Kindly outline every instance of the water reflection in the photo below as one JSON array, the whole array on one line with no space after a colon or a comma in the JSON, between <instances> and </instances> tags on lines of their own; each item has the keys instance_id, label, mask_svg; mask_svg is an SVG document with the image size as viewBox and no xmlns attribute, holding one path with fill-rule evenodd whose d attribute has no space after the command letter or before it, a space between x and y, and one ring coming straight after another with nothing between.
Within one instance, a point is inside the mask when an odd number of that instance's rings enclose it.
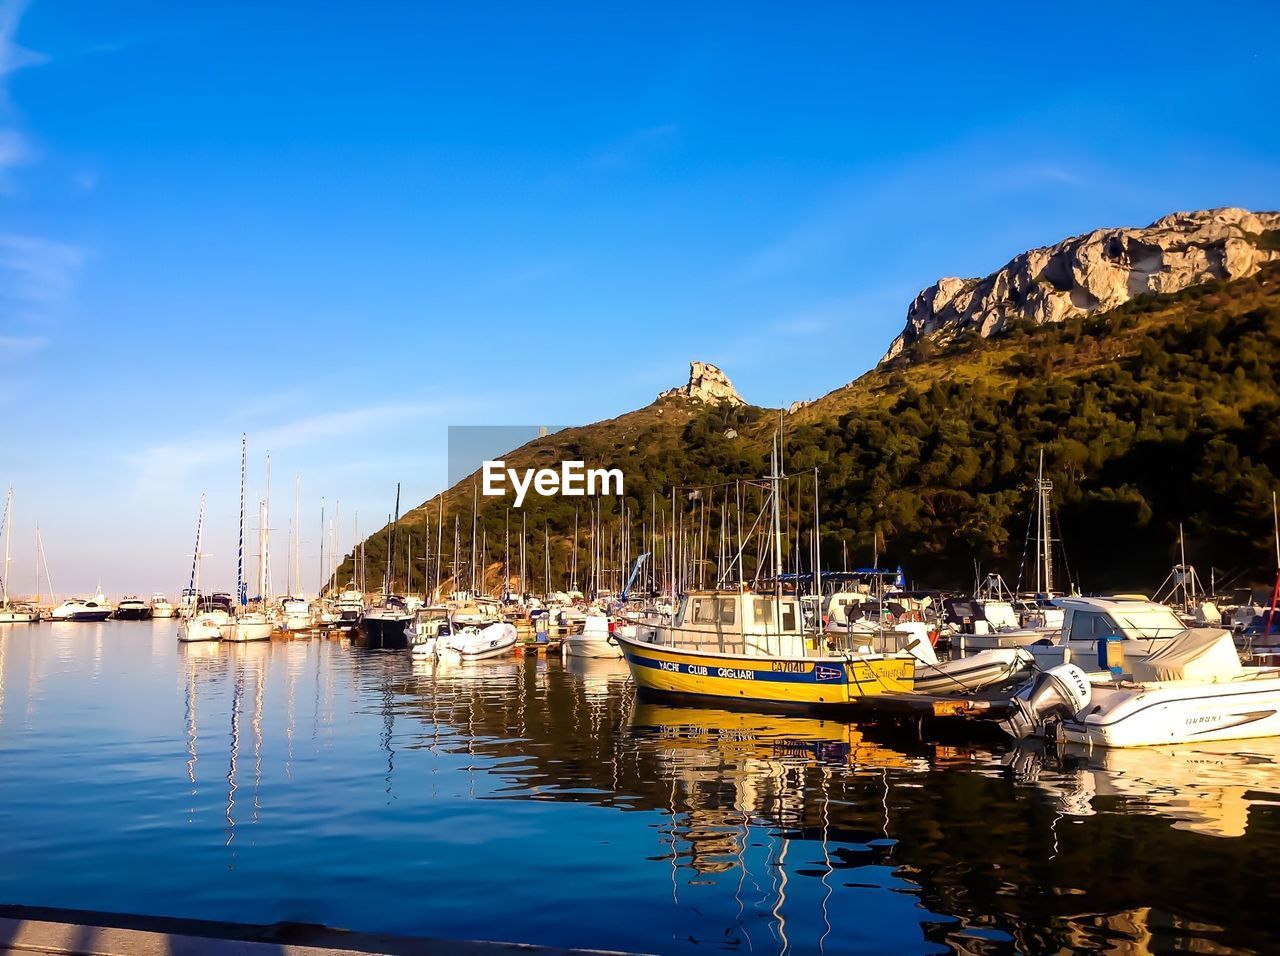
<instances>
[{"instance_id":1,"label":"water reflection","mask_svg":"<svg viewBox=\"0 0 1280 956\"><path fill-rule=\"evenodd\" d=\"M1095 749L1074 745L1045 752L1029 748L1011 754L1011 765L1020 780L1036 785L1055 800L1064 814L1089 817L1112 806L1106 798L1121 798L1127 811L1157 814L1170 820L1172 827L1219 837L1241 837L1247 832L1251 807L1275 805L1280 796L1280 738L1205 743L1123 750Z\"/></svg>"},{"instance_id":2,"label":"water reflection","mask_svg":"<svg viewBox=\"0 0 1280 956\"><path fill-rule=\"evenodd\" d=\"M926 739L868 724L666 705L636 698L621 661L535 657L438 664L324 640L178 646L168 625L107 623L0 632L0 821L14 840L0 860L0 900L102 908L260 921L300 919L402 933L517 938L543 943L666 952L1024 951L1266 948L1270 889L1280 877L1280 741L1122 752L1032 752ZM476 899L504 900L498 925Z\"/></svg>"}]
</instances>

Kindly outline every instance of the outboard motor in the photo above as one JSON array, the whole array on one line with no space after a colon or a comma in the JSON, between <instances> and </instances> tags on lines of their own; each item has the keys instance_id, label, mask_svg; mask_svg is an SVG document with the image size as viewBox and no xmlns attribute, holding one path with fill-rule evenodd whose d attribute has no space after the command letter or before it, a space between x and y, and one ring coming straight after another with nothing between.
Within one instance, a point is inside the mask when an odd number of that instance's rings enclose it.
<instances>
[{"instance_id":1,"label":"outboard motor","mask_svg":"<svg viewBox=\"0 0 1280 956\"><path fill-rule=\"evenodd\" d=\"M1014 711L1002 724L1005 730L1017 740L1032 736L1045 736L1047 728L1051 723L1073 718L1087 707L1091 699L1091 688L1087 674L1074 664L1063 664L1040 673L1025 692L1021 692L1013 699Z\"/></svg>"}]
</instances>

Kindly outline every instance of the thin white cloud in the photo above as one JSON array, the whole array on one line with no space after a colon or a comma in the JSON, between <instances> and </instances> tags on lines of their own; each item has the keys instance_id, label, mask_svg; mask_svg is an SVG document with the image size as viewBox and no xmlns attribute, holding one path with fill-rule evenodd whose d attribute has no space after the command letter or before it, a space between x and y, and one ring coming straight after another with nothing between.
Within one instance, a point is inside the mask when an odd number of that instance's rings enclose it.
<instances>
[{"instance_id":1,"label":"thin white cloud","mask_svg":"<svg viewBox=\"0 0 1280 956\"><path fill-rule=\"evenodd\" d=\"M40 336L16 336L0 335L0 359L14 359L24 357L44 347L50 343L47 338Z\"/></svg>"},{"instance_id":2,"label":"thin white cloud","mask_svg":"<svg viewBox=\"0 0 1280 956\"><path fill-rule=\"evenodd\" d=\"M77 271L84 259L84 250L72 244L26 235L0 235L0 293L28 303L49 305L61 303L74 287Z\"/></svg>"},{"instance_id":3,"label":"thin white cloud","mask_svg":"<svg viewBox=\"0 0 1280 956\"><path fill-rule=\"evenodd\" d=\"M8 77L19 69L44 62L46 58L42 55L25 49L18 45L15 38L19 24L27 6L27 0L0 0L0 192L8 192L12 189L11 170L31 162L36 151L16 122L9 94Z\"/></svg>"},{"instance_id":4,"label":"thin white cloud","mask_svg":"<svg viewBox=\"0 0 1280 956\"><path fill-rule=\"evenodd\" d=\"M252 448L274 452L334 443L347 439L362 439L392 426L456 415L470 407L463 401L393 403L327 412L297 419L252 432L249 436ZM239 432L225 429L207 430L198 435L154 446L125 458L136 470L135 490L140 493L173 489L204 469L234 461L239 451Z\"/></svg>"}]
</instances>

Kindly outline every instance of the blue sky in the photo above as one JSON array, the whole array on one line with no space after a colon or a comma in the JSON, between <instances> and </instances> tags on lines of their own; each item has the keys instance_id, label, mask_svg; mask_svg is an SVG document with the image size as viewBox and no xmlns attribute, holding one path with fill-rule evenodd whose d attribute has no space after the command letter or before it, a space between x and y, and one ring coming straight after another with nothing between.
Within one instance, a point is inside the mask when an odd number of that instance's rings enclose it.
<instances>
[{"instance_id":1,"label":"blue sky","mask_svg":"<svg viewBox=\"0 0 1280 956\"><path fill-rule=\"evenodd\" d=\"M396 480L415 503L443 484L447 425L595 421L641 405L685 377L690 358L719 363L751 402L773 406L826 393L871 367L900 328L909 299L941 275L984 275L1024 249L1103 225L1141 225L1177 208L1280 206L1280 125L1274 123L1280 25L1273 3L1115 5L803 4L361 4L0 1L0 422L0 482L16 485L15 588L30 587L31 526L38 516L58 591L176 589L184 581L200 491L210 493L210 579L231 576L240 432L250 433L251 497L261 490L262 455L273 452L275 548L283 551L294 473L302 474L304 522L318 528L320 499L341 500L346 543L356 509L366 530L390 509Z\"/></svg>"}]
</instances>

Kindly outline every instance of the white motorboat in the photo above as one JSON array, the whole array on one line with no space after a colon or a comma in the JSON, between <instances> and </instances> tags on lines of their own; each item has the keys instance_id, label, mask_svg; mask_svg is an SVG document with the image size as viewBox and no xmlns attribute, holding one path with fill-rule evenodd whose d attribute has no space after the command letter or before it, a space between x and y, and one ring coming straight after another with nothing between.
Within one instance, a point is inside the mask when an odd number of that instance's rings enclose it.
<instances>
[{"instance_id":1,"label":"white motorboat","mask_svg":"<svg viewBox=\"0 0 1280 956\"><path fill-rule=\"evenodd\" d=\"M1100 656L1100 645L1120 641L1122 654L1127 660L1151 655L1188 631L1188 627L1170 607L1139 597L1112 596L1058 598L1055 603L1064 610L1064 623L1060 632L1026 646L1043 670L1059 664L1074 663L1089 672L1107 666Z\"/></svg>"},{"instance_id":2,"label":"white motorboat","mask_svg":"<svg viewBox=\"0 0 1280 956\"><path fill-rule=\"evenodd\" d=\"M164 594L158 592L153 594L150 601L151 615L154 618L163 619L172 618L175 613L175 609Z\"/></svg>"},{"instance_id":3,"label":"white motorboat","mask_svg":"<svg viewBox=\"0 0 1280 956\"><path fill-rule=\"evenodd\" d=\"M1087 673L1076 664L1061 664L1041 673L1014 698L1014 712L1001 724L1013 737L1044 736L1067 742L1103 747L1135 747L1280 736L1280 668L1242 667L1230 634L1222 629L1189 629L1143 657L1124 662L1119 655L1125 640L1108 641L1107 655L1119 676L1104 672Z\"/></svg>"},{"instance_id":4,"label":"white motorboat","mask_svg":"<svg viewBox=\"0 0 1280 956\"><path fill-rule=\"evenodd\" d=\"M436 653L437 640L441 633L448 630L449 621L447 607L443 605L430 605L419 609L404 630L405 638L414 657L434 657Z\"/></svg>"},{"instance_id":5,"label":"white motorboat","mask_svg":"<svg viewBox=\"0 0 1280 956\"><path fill-rule=\"evenodd\" d=\"M346 589L339 594L335 603L335 609L338 615L338 626L350 629L357 627L364 609L364 600L363 595L360 591L353 589Z\"/></svg>"},{"instance_id":6,"label":"white motorboat","mask_svg":"<svg viewBox=\"0 0 1280 956\"><path fill-rule=\"evenodd\" d=\"M503 620L500 602L488 597L473 596L467 592L460 592L451 598L449 605L451 609L450 618L456 626L467 626L484 627Z\"/></svg>"},{"instance_id":7,"label":"white motorboat","mask_svg":"<svg viewBox=\"0 0 1280 956\"><path fill-rule=\"evenodd\" d=\"M83 622L96 622L105 621L112 614L113 609L106 601L105 597L99 592L93 599L72 599L63 602L50 612L49 619L56 622L68 621Z\"/></svg>"},{"instance_id":8,"label":"white motorboat","mask_svg":"<svg viewBox=\"0 0 1280 956\"><path fill-rule=\"evenodd\" d=\"M480 660L500 656L509 652L517 643L517 631L514 625L504 621L499 621L483 627L472 625L452 626L447 633L441 633L437 639L436 646L437 656L452 655L463 660Z\"/></svg>"},{"instance_id":9,"label":"white motorboat","mask_svg":"<svg viewBox=\"0 0 1280 956\"><path fill-rule=\"evenodd\" d=\"M594 613L585 617L582 631L565 637L562 645L563 653L567 656L622 659L622 650L613 638L614 625L607 615Z\"/></svg>"}]
</instances>

